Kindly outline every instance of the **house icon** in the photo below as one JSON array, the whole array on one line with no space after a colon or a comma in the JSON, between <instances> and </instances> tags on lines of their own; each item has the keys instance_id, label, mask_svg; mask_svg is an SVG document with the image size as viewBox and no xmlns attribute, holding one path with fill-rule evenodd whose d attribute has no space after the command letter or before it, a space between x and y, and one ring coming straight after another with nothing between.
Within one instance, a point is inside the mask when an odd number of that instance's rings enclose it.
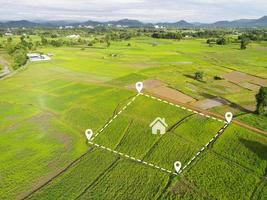
<instances>
[{"instance_id":1,"label":"house icon","mask_svg":"<svg viewBox=\"0 0 267 200\"><path fill-rule=\"evenodd\" d=\"M165 121L165 118L163 118L157 117L150 125L150 126L152 130L152 134L158 134L158 133L162 135L166 133L166 129L168 126Z\"/></svg>"}]
</instances>

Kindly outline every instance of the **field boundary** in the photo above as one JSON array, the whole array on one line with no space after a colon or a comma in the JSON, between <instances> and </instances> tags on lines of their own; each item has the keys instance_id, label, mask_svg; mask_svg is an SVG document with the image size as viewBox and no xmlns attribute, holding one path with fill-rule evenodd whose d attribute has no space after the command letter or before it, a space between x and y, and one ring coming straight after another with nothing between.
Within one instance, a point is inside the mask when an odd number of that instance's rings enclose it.
<instances>
[{"instance_id":1,"label":"field boundary","mask_svg":"<svg viewBox=\"0 0 267 200\"><path fill-rule=\"evenodd\" d=\"M138 94L133 97L119 112L115 115L106 123L105 124L95 135L91 140L93 140L102 132L118 117L123 111L127 109L127 107L131 105L136 99L140 94L139 92Z\"/></svg>"},{"instance_id":2,"label":"field boundary","mask_svg":"<svg viewBox=\"0 0 267 200\"><path fill-rule=\"evenodd\" d=\"M155 164L149 163L140 159L134 157L127 154L122 153L115 150L113 150L109 148L95 143L90 141L88 141L88 143L100 148L101 148L108 151L113 153L124 157L128 159L133 160L140 163L144 164L157 169L165 172L170 173L168 174L178 175L177 173L173 172L172 171L159 166Z\"/></svg>"},{"instance_id":3,"label":"field boundary","mask_svg":"<svg viewBox=\"0 0 267 200\"><path fill-rule=\"evenodd\" d=\"M192 162L202 154L208 147L209 145L210 147L210 144L215 142L216 140L224 131L229 125L229 123L226 123L215 135L211 138L209 142L200 149L195 156L193 156L189 162L179 171L179 174L192 164Z\"/></svg>"},{"instance_id":4,"label":"field boundary","mask_svg":"<svg viewBox=\"0 0 267 200\"><path fill-rule=\"evenodd\" d=\"M221 135L228 126L231 123L227 123L227 122L209 115L184 107L156 97L151 95L146 94L140 92L140 93L136 94L125 106L106 123L105 124L92 138L91 140L88 140L88 143L97 147L101 148L105 150L124 157L128 159L133 160L135 161L162 171L173 175L178 175L182 173L187 167L191 165L193 161L197 158L207 149L210 144L215 142L217 138ZM115 119L133 103L136 99L140 95L162 102L180 109L186 110L192 113L197 114L204 117L224 123L224 125L207 143L207 144L202 147L183 167L179 172L174 172L171 170L166 169L155 164L147 162L129 155L112 149L93 142L93 140L111 124Z\"/></svg>"},{"instance_id":5,"label":"field boundary","mask_svg":"<svg viewBox=\"0 0 267 200\"><path fill-rule=\"evenodd\" d=\"M169 105L174 106L181 109L186 110L195 114L197 114L205 117L211 119L227 124L227 122L220 119L207 114L205 114L201 112L187 108L183 106L178 105L173 103L159 98L154 96L142 93L138 93L115 115L106 123L104 125L100 130L96 132L95 136L92 137L91 141L92 141L102 132L124 111L135 101L137 97L141 95L152 99L161 102L165 103Z\"/></svg>"},{"instance_id":6,"label":"field boundary","mask_svg":"<svg viewBox=\"0 0 267 200\"><path fill-rule=\"evenodd\" d=\"M88 143L97 147L101 148L105 150L113 153L124 157L128 159L133 160L135 161L162 171L173 175L178 175L182 173L185 169L191 165L193 161L199 157L210 145L210 144L215 142L216 140L224 131L229 125L229 123L227 123L210 139L208 143L201 148L196 154L196 155L192 157L182 169L177 173L159 166L155 164L147 162L129 155L112 149L95 143L91 141L88 141Z\"/></svg>"},{"instance_id":7,"label":"field boundary","mask_svg":"<svg viewBox=\"0 0 267 200\"><path fill-rule=\"evenodd\" d=\"M162 99L148 94L140 93L141 95L155 100L168 104L172 106L174 106L181 109L186 110L205 117L208 118L221 122L227 123L227 122L220 119L207 114L205 114L201 112L184 107L186 106L181 106L177 104L172 103L168 101Z\"/></svg>"}]
</instances>

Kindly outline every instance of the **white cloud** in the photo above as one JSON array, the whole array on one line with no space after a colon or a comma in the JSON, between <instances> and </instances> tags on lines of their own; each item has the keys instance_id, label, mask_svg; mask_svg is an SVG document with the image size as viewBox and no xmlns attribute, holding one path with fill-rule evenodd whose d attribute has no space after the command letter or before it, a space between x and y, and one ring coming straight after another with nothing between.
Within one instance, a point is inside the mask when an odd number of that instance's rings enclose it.
<instances>
[{"instance_id":1,"label":"white cloud","mask_svg":"<svg viewBox=\"0 0 267 200\"><path fill-rule=\"evenodd\" d=\"M266 15L267 5L266 0L186 0L188 1L180 0L102 0L33 0L0 0L1 5L0 10L0 20L16 20L21 19L36 20L34 19L43 20L90 20L88 19L105 21L109 20L126 18L137 19L151 22L166 21L177 21L183 19L190 21L210 22L220 20L228 20L242 18L255 18Z\"/></svg>"}]
</instances>

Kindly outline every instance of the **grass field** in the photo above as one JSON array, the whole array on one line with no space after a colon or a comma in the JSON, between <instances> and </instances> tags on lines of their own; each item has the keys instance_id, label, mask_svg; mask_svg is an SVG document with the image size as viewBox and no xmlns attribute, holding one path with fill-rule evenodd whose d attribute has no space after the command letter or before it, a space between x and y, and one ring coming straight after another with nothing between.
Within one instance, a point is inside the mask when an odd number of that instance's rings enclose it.
<instances>
[{"instance_id":1,"label":"grass field","mask_svg":"<svg viewBox=\"0 0 267 200\"><path fill-rule=\"evenodd\" d=\"M124 41L112 42L109 48L88 47L83 50L79 47L41 48L40 51L54 54L51 61L27 63L26 68L10 77L0 81L0 131L0 148L1 152L0 161L0 199L21 199L51 179L77 158L86 153L81 159L28 198L30 199L200 199L266 199L267 138L239 126L231 124L219 138L191 165L179 177L153 168L85 143L84 130L91 128L96 132L137 93L127 87L136 82L150 79L157 80L198 100L218 96L234 103L210 110L223 114L230 109L241 115L237 119L262 130L266 130L266 116L257 116L253 114L244 114L244 108L255 105L255 92L226 80L214 81L214 76L222 76L235 70L267 78L266 49L259 48L267 44L252 43L246 51L238 51L238 44L209 47L204 40L193 39L179 41L155 39L143 37ZM97 137L94 142L145 161L173 171L173 161L180 160L184 166L216 133L224 125L222 123L140 95L136 100ZM165 117L169 131L164 135L152 135L148 125L156 117ZM196 81L192 77L196 71L204 71L204 82Z\"/></svg>"}]
</instances>

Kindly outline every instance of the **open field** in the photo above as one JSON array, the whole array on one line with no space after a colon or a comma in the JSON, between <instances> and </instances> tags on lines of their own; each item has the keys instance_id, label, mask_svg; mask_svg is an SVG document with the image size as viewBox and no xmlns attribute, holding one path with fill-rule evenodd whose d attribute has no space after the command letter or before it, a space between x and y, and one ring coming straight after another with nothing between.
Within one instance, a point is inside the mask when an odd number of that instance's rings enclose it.
<instances>
[{"instance_id":1,"label":"open field","mask_svg":"<svg viewBox=\"0 0 267 200\"><path fill-rule=\"evenodd\" d=\"M196 39L178 41L140 37L125 41L112 42L110 48L100 47L48 47L37 49L45 53L54 53L52 60L38 63L27 63L25 69L10 77L0 81L0 131L0 148L1 152L0 161L0 199L20 199L30 194L29 199L151 199L266 199L267 137L253 132L239 126L231 124L216 141L179 176L163 172L154 168L128 159L87 143L84 134L85 129L91 128L96 132L129 101L137 92L130 87L137 81L154 80L161 81L162 86L178 92L171 96L174 102L181 102L179 92L197 101L209 100L218 97L229 103L206 109L210 111L222 114L229 110L238 115L237 119L251 126L267 131L266 116L258 116L249 112L255 108L255 96L259 82L254 84L253 80L259 80L264 86L267 79L267 66L266 49L259 48L267 45L266 43L252 43L246 51L240 51L237 44L209 47L204 40ZM151 99L140 95L120 116L95 138L93 142L173 171L173 161L180 160L184 166L216 133L223 125L223 123ZM169 131L164 135L152 135L148 124L156 117L165 117ZM228 79L214 80L214 76L224 77L236 71L244 73L251 78L239 84ZM193 78L195 71L204 71L204 81L198 81ZM153 91L153 88L145 88L145 92L154 93L169 98L159 90ZM68 165L85 153L83 157L55 178ZM44 184L46 184L33 194L30 193ZM36 36L34 40L41 39Z\"/></svg>"},{"instance_id":2,"label":"open field","mask_svg":"<svg viewBox=\"0 0 267 200\"><path fill-rule=\"evenodd\" d=\"M121 156L105 151L104 157L99 157L95 163L102 163L102 159L107 155L113 155L114 159L117 158L114 164L108 165L96 179L81 188L76 188L72 194L76 194L74 198L83 199L119 199L124 198L129 199L160 198L164 199L169 198L174 198L183 199L200 197L207 198L220 198L235 199L253 196L253 192L261 182L261 177L265 176L265 168L267 163L265 154L267 138L263 136L257 135L243 129L234 125L230 125L216 143L206 150L199 159L186 169L185 173L178 177L159 170L139 162L133 161ZM174 161L178 158L183 163L188 162L198 151L216 132L220 123L215 120L210 119L196 115L190 115L187 111L179 112L180 108L170 109L174 107L144 97L138 99L122 114L117 118L102 132L93 141L97 143L112 149L118 152L122 152L148 163L152 163L170 169ZM29 199L46 199L49 193L57 195L50 198L64 198L64 194L68 194L72 184L77 185L82 179L72 182L77 178L77 174L71 171L76 171L83 166L91 173L92 168L88 165L82 162L72 167L69 173L64 173L36 193L34 193ZM167 117L166 118L172 128L173 123L177 124L174 128L170 129L164 136L152 135L144 124L155 112ZM225 183L231 187L224 188ZM92 153L88 153L87 157L90 158ZM58 189L63 184L64 188ZM150 112L146 113L146 107ZM201 127L201 129L197 129L193 127ZM174 115L173 111L179 114ZM107 187L107 191L102 189ZM234 191L237 191L234 196Z\"/></svg>"}]
</instances>

